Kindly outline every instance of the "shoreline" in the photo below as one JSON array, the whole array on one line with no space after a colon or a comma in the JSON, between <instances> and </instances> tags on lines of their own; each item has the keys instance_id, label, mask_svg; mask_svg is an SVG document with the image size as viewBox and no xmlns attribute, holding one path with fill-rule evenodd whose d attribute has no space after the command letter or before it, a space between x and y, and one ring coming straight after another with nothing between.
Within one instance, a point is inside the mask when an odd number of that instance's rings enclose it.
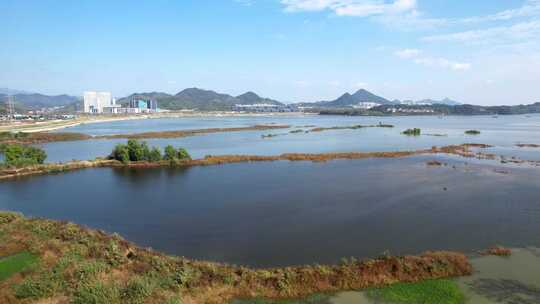
<instances>
[{"instance_id":1,"label":"shoreline","mask_svg":"<svg viewBox=\"0 0 540 304\"><path fill-rule=\"evenodd\" d=\"M119 161L100 158L94 160L49 164L37 165L19 168L8 168L0 169L0 180L4 180L27 176L35 175L52 174L77 170L88 168L105 167L116 168L152 168L185 167L220 165L234 163L268 162L279 161L300 161L323 162L335 160L354 160L374 158L398 158L421 155L434 155L441 154L452 155L467 158L473 158L483 160L497 160L504 164L506 163L517 164L528 164L534 166L540 166L540 161L519 160L515 159L509 160L491 153L487 153L476 151L472 151L471 148L488 148L492 146L483 144L468 143L470 144L455 145L439 147L433 147L429 149L389 152L352 152L312 154L308 153L288 153L272 156L248 155L225 155L215 156L209 155L200 159L178 161L138 162L123 163ZM428 161L428 166L431 166Z\"/></svg>"},{"instance_id":2,"label":"shoreline","mask_svg":"<svg viewBox=\"0 0 540 304\"><path fill-rule=\"evenodd\" d=\"M394 256L382 256L378 258L361 260L351 259L340 264L328 265L311 265L268 268L253 268L199 260L165 254L138 246L116 235L66 222L25 217L19 213L0 211L0 226L6 234L4 243L0 248L0 256L7 257L26 252L41 260L38 266L12 276L0 283L0 302L8 303L25 298L46 299L59 296L70 299L80 299L82 291L102 293L98 291L104 287L128 290L136 279L152 287L152 292L145 293L141 299L151 297L160 303L171 297L181 295L183 303L210 303L223 304L235 299L254 299L262 297L276 299L298 298L318 293L381 287L400 282L417 282L429 279L451 278L471 275L473 270L468 258L464 253L445 251L426 252L418 255ZM106 292L106 296L122 301L123 292L113 293ZM37 291L25 289L28 285L37 287ZM80 276L72 275L73 271L84 274ZM91 264L93 271L86 270ZM51 267L55 269L54 273L50 272ZM58 283L51 286L51 282Z\"/></svg>"}]
</instances>

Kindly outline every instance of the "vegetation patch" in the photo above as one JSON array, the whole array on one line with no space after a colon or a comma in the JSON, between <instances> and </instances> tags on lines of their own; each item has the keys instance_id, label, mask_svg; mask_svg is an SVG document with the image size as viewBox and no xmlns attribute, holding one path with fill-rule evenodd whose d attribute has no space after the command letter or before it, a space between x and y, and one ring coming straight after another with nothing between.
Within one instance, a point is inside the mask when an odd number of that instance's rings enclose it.
<instances>
[{"instance_id":1,"label":"vegetation patch","mask_svg":"<svg viewBox=\"0 0 540 304\"><path fill-rule=\"evenodd\" d=\"M8 278L14 274L22 271L33 265L33 264L37 262L38 258L37 256L27 251L26 251L4 258L0 258L0 281L4 280Z\"/></svg>"},{"instance_id":2,"label":"vegetation patch","mask_svg":"<svg viewBox=\"0 0 540 304\"><path fill-rule=\"evenodd\" d=\"M42 149L35 147L18 144L0 144L0 154L3 154L5 159L3 163L0 163L0 166L5 167L21 167L42 164L46 160L47 156L46 152Z\"/></svg>"},{"instance_id":3,"label":"vegetation patch","mask_svg":"<svg viewBox=\"0 0 540 304\"><path fill-rule=\"evenodd\" d=\"M0 143L11 144L37 144L51 142L70 141L74 141L91 139L92 137L88 135L80 133L76 133L66 132L62 133L60 132L56 133L42 132L29 133L23 132L0 132Z\"/></svg>"},{"instance_id":4,"label":"vegetation patch","mask_svg":"<svg viewBox=\"0 0 540 304\"><path fill-rule=\"evenodd\" d=\"M461 304L465 302L465 296L455 281L446 279L442 279L438 280L430 280L414 283L397 283L381 289L372 289L367 292L368 296L369 297L375 300L393 304Z\"/></svg>"},{"instance_id":5,"label":"vegetation patch","mask_svg":"<svg viewBox=\"0 0 540 304\"><path fill-rule=\"evenodd\" d=\"M125 164L132 162L143 162L156 163L165 160L172 162L178 161L191 160L191 157L185 148L179 148L177 149L170 145L166 146L163 155L160 149L156 147L149 148L146 142L140 142L134 139L130 139L126 144L118 144L109 156L109 159L119 161Z\"/></svg>"},{"instance_id":6,"label":"vegetation patch","mask_svg":"<svg viewBox=\"0 0 540 304\"><path fill-rule=\"evenodd\" d=\"M402 134L409 136L420 136L421 134L421 129L417 128L411 128L413 129L408 129L402 132Z\"/></svg>"},{"instance_id":7,"label":"vegetation patch","mask_svg":"<svg viewBox=\"0 0 540 304\"><path fill-rule=\"evenodd\" d=\"M468 130L464 132L466 133L464 134L471 135L479 135L481 132L477 130Z\"/></svg>"}]
</instances>

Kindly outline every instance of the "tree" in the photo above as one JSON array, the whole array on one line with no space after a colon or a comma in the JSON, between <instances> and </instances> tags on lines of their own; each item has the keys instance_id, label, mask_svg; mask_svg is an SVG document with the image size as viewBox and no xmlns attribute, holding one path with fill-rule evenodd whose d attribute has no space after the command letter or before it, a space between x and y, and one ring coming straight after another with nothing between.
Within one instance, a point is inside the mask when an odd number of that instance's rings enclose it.
<instances>
[{"instance_id":1,"label":"tree","mask_svg":"<svg viewBox=\"0 0 540 304\"><path fill-rule=\"evenodd\" d=\"M144 149L143 145L136 140L134 139L129 139L127 145L129 153L129 160L132 161L139 161L143 160L144 156Z\"/></svg>"},{"instance_id":2,"label":"tree","mask_svg":"<svg viewBox=\"0 0 540 304\"><path fill-rule=\"evenodd\" d=\"M153 147L150 152L148 161L153 162L158 162L162 160L162 157L161 152L158 147Z\"/></svg>"},{"instance_id":3,"label":"tree","mask_svg":"<svg viewBox=\"0 0 540 304\"><path fill-rule=\"evenodd\" d=\"M164 159L171 161L174 161L177 157L177 153L176 149L172 146L171 145L167 145L165 148L164 153Z\"/></svg>"},{"instance_id":4,"label":"tree","mask_svg":"<svg viewBox=\"0 0 540 304\"><path fill-rule=\"evenodd\" d=\"M124 144L117 144L111 154L110 158L123 162L125 164L129 162L130 160L129 150L127 146Z\"/></svg>"},{"instance_id":5,"label":"tree","mask_svg":"<svg viewBox=\"0 0 540 304\"><path fill-rule=\"evenodd\" d=\"M191 156L189 154L186 149L182 148L179 148L177 152L178 159L181 160L191 160Z\"/></svg>"}]
</instances>

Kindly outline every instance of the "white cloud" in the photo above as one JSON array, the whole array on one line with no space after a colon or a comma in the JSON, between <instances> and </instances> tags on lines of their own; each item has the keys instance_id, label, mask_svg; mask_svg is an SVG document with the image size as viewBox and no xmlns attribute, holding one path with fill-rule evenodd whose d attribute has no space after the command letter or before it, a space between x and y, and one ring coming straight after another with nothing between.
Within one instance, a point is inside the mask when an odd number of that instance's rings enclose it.
<instances>
[{"instance_id":1,"label":"white cloud","mask_svg":"<svg viewBox=\"0 0 540 304\"><path fill-rule=\"evenodd\" d=\"M254 4L255 0L234 0L234 2L238 3L245 6L250 6Z\"/></svg>"},{"instance_id":2,"label":"white cloud","mask_svg":"<svg viewBox=\"0 0 540 304\"><path fill-rule=\"evenodd\" d=\"M372 20L393 28L401 30L422 30L439 28L443 26L460 25L487 22L506 21L514 19L540 16L540 0L527 0L521 7L506 10L493 14L467 17L463 18L429 18L422 12L418 10L418 5L417 0L280 0L285 7L285 11L290 12L298 12L331 11L340 16L372 17Z\"/></svg>"},{"instance_id":3,"label":"white cloud","mask_svg":"<svg viewBox=\"0 0 540 304\"><path fill-rule=\"evenodd\" d=\"M369 86L368 83L364 82L357 82L353 84L353 87L356 88L365 88Z\"/></svg>"},{"instance_id":4,"label":"white cloud","mask_svg":"<svg viewBox=\"0 0 540 304\"><path fill-rule=\"evenodd\" d=\"M328 10L332 11L339 16L358 16L362 17L378 15L393 14L399 14L411 11L416 8L416 0L395 0L388 2L389 1L373 0L281 0L281 3L285 6L285 10L289 12L316 11L321 11Z\"/></svg>"},{"instance_id":5,"label":"white cloud","mask_svg":"<svg viewBox=\"0 0 540 304\"><path fill-rule=\"evenodd\" d=\"M402 49L404 50L399 50L395 52L395 55L399 57L404 59L408 59L416 57L419 55L420 55L421 51L417 49Z\"/></svg>"},{"instance_id":6,"label":"white cloud","mask_svg":"<svg viewBox=\"0 0 540 304\"><path fill-rule=\"evenodd\" d=\"M438 58L426 57L424 58L418 58L414 60L415 63L429 67L433 67L449 69L455 71L463 71L468 70L472 67L470 63L463 63L451 61L447 59L443 58Z\"/></svg>"},{"instance_id":7,"label":"white cloud","mask_svg":"<svg viewBox=\"0 0 540 304\"><path fill-rule=\"evenodd\" d=\"M421 57L422 51L418 49L403 49L395 52L394 54L398 57L404 59L412 59L414 63L425 66L430 67L435 67L448 69L456 71L462 71L467 70L471 68L471 63L465 63L455 62L445 58L425 57Z\"/></svg>"},{"instance_id":8,"label":"white cloud","mask_svg":"<svg viewBox=\"0 0 540 304\"><path fill-rule=\"evenodd\" d=\"M503 21L512 19L517 18L530 17L540 15L540 0L528 0L523 6L515 9L511 9L502 11L491 15L471 17L467 18L460 19L459 22L467 23L482 22L499 21Z\"/></svg>"},{"instance_id":9,"label":"white cloud","mask_svg":"<svg viewBox=\"0 0 540 304\"><path fill-rule=\"evenodd\" d=\"M536 21L523 22L508 26L501 26L478 30L472 30L448 34L428 36L421 39L424 41L431 42L464 42L476 44L487 44L512 42L540 37L540 20L534 20Z\"/></svg>"}]
</instances>

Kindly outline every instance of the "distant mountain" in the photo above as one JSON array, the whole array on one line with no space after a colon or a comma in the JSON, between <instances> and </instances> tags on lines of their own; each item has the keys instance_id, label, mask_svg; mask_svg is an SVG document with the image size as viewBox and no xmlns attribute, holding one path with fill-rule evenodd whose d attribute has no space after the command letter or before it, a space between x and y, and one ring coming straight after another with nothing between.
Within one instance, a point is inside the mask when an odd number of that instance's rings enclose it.
<instances>
[{"instance_id":1,"label":"distant mountain","mask_svg":"<svg viewBox=\"0 0 540 304\"><path fill-rule=\"evenodd\" d=\"M239 104L267 104L284 105L281 102L267 98L263 98L257 95L257 94L250 91L236 97L239 101Z\"/></svg>"},{"instance_id":2,"label":"distant mountain","mask_svg":"<svg viewBox=\"0 0 540 304\"><path fill-rule=\"evenodd\" d=\"M79 102L80 98L72 96L67 95L63 95L51 96L35 93L29 94L16 94L12 96L14 103L22 106L25 108L34 109L50 107L65 106L74 103ZM0 101L4 102L8 99L6 94L0 94Z\"/></svg>"},{"instance_id":3,"label":"distant mountain","mask_svg":"<svg viewBox=\"0 0 540 304\"><path fill-rule=\"evenodd\" d=\"M409 100L401 101L398 100L397 103L408 105L447 105L452 106L461 105L462 103L452 100L448 98L444 98L446 99L440 100L426 99L417 101L413 101Z\"/></svg>"},{"instance_id":4,"label":"distant mountain","mask_svg":"<svg viewBox=\"0 0 540 304\"><path fill-rule=\"evenodd\" d=\"M180 92L175 95L171 95L164 93L155 92L149 93L133 94L127 97L118 100L118 103L127 104L132 96L139 95L150 97L157 100L159 108L173 110L191 109L203 111L230 111L235 104L251 104L262 103L281 104L280 102L270 99L261 97L251 91L235 97L228 94L218 93L214 91L195 88L189 88Z\"/></svg>"},{"instance_id":5,"label":"distant mountain","mask_svg":"<svg viewBox=\"0 0 540 304\"><path fill-rule=\"evenodd\" d=\"M7 88L0 88L0 94L5 95L26 94L32 94L32 92Z\"/></svg>"},{"instance_id":6,"label":"distant mountain","mask_svg":"<svg viewBox=\"0 0 540 304\"><path fill-rule=\"evenodd\" d=\"M340 108L347 107L351 107L360 105L365 104L372 104L385 105L394 104L394 102L388 100L382 97L376 95L364 89L361 89L354 93L355 94L346 93L341 96L335 100L329 101L321 101L313 103L301 103L300 106L326 107Z\"/></svg>"}]
</instances>

